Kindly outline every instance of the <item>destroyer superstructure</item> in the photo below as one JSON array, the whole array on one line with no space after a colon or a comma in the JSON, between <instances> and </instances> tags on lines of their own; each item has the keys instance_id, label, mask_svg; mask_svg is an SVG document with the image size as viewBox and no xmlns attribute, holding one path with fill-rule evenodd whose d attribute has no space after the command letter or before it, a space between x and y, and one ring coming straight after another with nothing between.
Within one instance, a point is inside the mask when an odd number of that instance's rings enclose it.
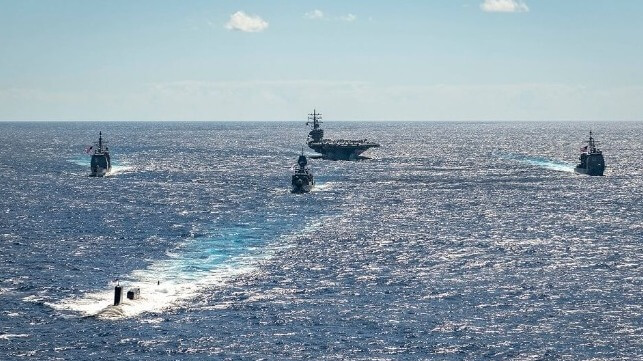
<instances>
[{"instance_id":1,"label":"destroyer superstructure","mask_svg":"<svg viewBox=\"0 0 643 361\"><path fill-rule=\"evenodd\" d=\"M379 147L379 143L371 142L366 139L354 140L345 140L341 139L337 140L327 139L324 138L324 131L320 127L322 115L314 110L308 117L308 122L305 124L312 126L312 130L309 132L307 144L312 149L321 154L321 158L333 160L359 160L361 154L370 148Z\"/></svg>"},{"instance_id":2,"label":"destroyer superstructure","mask_svg":"<svg viewBox=\"0 0 643 361\"><path fill-rule=\"evenodd\" d=\"M105 175L110 172L111 168L111 161L108 147L104 147L104 142L102 138L102 132L99 132L99 138L98 143L94 146L90 147L91 161L90 165L91 171L90 176L95 177L101 177Z\"/></svg>"},{"instance_id":3,"label":"destroyer superstructure","mask_svg":"<svg viewBox=\"0 0 643 361\"><path fill-rule=\"evenodd\" d=\"M603 176L605 168L605 161L601 150L597 148L598 142L594 140L592 132L591 130L590 132L588 144L581 148L581 153L579 159L580 163L575 168L576 173L586 174L592 176Z\"/></svg>"}]
</instances>

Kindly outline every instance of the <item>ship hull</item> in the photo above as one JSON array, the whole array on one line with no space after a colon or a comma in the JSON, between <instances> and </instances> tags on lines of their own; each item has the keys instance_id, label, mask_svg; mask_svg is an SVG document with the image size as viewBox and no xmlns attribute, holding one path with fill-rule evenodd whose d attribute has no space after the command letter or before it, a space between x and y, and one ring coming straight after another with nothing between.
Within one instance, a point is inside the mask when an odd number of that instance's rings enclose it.
<instances>
[{"instance_id":1,"label":"ship hull","mask_svg":"<svg viewBox=\"0 0 643 361\"><path fill-rule=\"evenodd\" d=\"M322 159L335 160L339 160L352 161L362 159L361 154L373 147L378 146L376 145L343 146L341 146L331 144L317 143L309 143L309 147L318 153L320 153Z\"/></svg>"},{"instance_id":2,"label":"ship hull","mask_svg":"<svg viewBox=\"0 0 643 361\"><path fill-rule=\"evenodd\" d=\"M109 155L105 154L96 154L91 157L90 170L91 170L90 175L92 177L102 177L106 175L110 172L111 168L111 164L110 160Z\"/></svg>"},{"instance_id":3,"label":"ship hull","mask_svg":"<svg viewBox=\"0 0 643 361\"><path fill-rule=\"evenodd\" d=\"M92 177L103 177L107 175L111 169L97 168L94 171L93 169L89 176Z\"/></svg>"},{"instance_id":4,"label":"ship hull","mask_svg":"<svg viewBox=\"0 0 643 361\"><path fill-rule=\"evenodd\" d=\"M575 172L581 174L592 176L603 176L605 169L605 163L602 154L591 154L586 156L582 163L575 167Z\"/></svg>"},{"instance_id":5,"label":"ship hull","mask_svg":"<svg viewBox=\"0 0 643 361\"><path fill-rule=\"evenodd\" d=\"M308 193L312 191L313 187L313 185L303 185L299 186L293 186L291 193L299 194Z\"/></svg>"},{"instance_id":6,"label":"ship hull","mask_svg":"<svg viewBox=\"0 0 643 361\"><path fill-rule=\"evenodd\" d=\"M603 176L604 174L604 168L585 168L577 167L574 169L576 173L583 174L591 176Z\"/></svg>"},{"instance_id":7,"label":"ship hull","mask_svg":"<svg viewBox=\"0 0 643 361\"><path fill-rule=\"evenodd\" d=\"M291 193L308 193L313 189L314 185L314 181L312 176L304 175L292 175L292 186Z\"/></svg>"}]
</instances>

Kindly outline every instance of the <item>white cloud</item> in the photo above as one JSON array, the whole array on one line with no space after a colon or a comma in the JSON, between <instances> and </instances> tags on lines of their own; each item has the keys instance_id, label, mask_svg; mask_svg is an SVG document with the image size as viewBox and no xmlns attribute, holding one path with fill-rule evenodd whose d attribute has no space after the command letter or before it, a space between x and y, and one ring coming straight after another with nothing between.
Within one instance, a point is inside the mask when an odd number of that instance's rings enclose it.
<instances>
[{"instance_id":1,"label":"white cloud","mask_svg":"<svg viewBox=\"0 0 643 361\"><path fill-rule=\"evenodd\" d=\"M313 104L329 113L329 119L338 120L586 120L640 120L643 113L643 86L626 86L606 88L587 87L570 84L456 84L432 85L384 84L356 81L303 80L269 80L212 82L199 80L128 85L127 89L98 87L89 91L82 85L76 89L62 90L56 87L50 89L0 88L0 120L189 120L299 120Z\"/></svg>"},{"instance_id":2,"label":"white cloud","mask_svg":"<svg viewBox=\"0 0 643 361\"><path fill-rule=\"evenodd\" d=\"M356 16L352 14L348 13L350 14L344 15L339 17L340 20L344 21L351 22L356 20Z\"/></svg>"},{"instance_id":3,"label":"white cloud","mask_svg":"<svg viewBox=\"0 0 643 361\"><path fill-rule=\"evenodd\" d=\"M264 30L269 26L268 22L267 22L260 17L255 15L249 15L241 11L237 11L236 13L232 14L229 21L225 26L227 30L236 30L246 32L260 32Z\"/></svg>"},{"instance_id":4,"label":"white cloud","mask_svg":"<svg viewBox=\"0 0 643 361\"><path fill-rule=\"evenodd\" d=\"M313 20L339 21L352 22L358 18L354 14L350 13L345 15L335 16L329 16L319 9L304 13L305 18Z\"/></svg>"},{"instance_id":5,"label":"white cloud","mask_svg":"<svg viewBox=\"0 0 643 361\"><path fill-rule=\"evenodd\" d=\"M521 0L485 0L480 6L483 11L488 12L506 12L510 13L519 12L528 12L529 10L528 6Z\"/></svg>"},{"instance_id":6,"label":"white cloud","mask_svg":"<svg viewBox=\"0 0 643 361\"><path fill-rule=\"evenodd\" d=\"M317 9L314 10L306 13L305 12L304 16L309 19L322 19L324 18L324 14L321 10Z\"/></svg>"}]
</instances>

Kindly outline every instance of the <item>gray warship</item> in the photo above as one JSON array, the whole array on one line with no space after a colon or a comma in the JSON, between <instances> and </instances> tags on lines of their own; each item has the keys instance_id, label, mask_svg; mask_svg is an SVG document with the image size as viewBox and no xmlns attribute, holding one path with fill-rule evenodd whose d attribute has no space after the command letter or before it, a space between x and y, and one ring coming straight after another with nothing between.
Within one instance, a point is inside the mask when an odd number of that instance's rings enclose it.
<instances>
[{"instance_id":1,"label":"gray warship","mask_svg":"<svg viewBox=\"0 0 643 361\"><path fill-rule=\"evenodd\" d=\"M108 147L104 147L104 143L102 137L102 132L99 132L99 139L97 144L89 148L91 156L91 160L90 164L91 170L90 177L102 177L111 171L111 161Z\"/></svg>"},{"instance_id":2,"label":"gray warship","mask_svg":"<svg viewBox=\"0 0 643 361\"><path fill-rule=\"evenodd\" d=\"M322 115L314 110L314 113L308 115L308 120L307 125L311 125L313 129L309 132L307 145L316 152L321 154L321 159L338 160L357 160L363 158L360 155L370 148L379 147L378 143L368 141L367 139L355 140L333 140L324 138L324 131L320 127Z\"/></svg>"},{"instance_id":3,"label":"gray warship","mask_svg":"<svg viewBox=\"0 0 643 361\"><path fill-rule=\"evenodd\" d=\"M307 164L307 158L303 154L303 150L302 153L299 157L291 180L292 188L291 193L307 193L311 191L314 185L314 178Z\"/></svg>"},{"instance_id":4,"label":"gray warship","mask_svg":"<svg viewBox=\"0 0 643 361\"><path fill-rule=\"evenodd\" d=\"M603 176L605 168L605 161L601 150L597 148L598 141L597 143L593 137L592 130L590 133L588 144L581 148L581 153L579 159L580 163L575 168L575 172L592 176Z\"/></svg>"}]
</instances>

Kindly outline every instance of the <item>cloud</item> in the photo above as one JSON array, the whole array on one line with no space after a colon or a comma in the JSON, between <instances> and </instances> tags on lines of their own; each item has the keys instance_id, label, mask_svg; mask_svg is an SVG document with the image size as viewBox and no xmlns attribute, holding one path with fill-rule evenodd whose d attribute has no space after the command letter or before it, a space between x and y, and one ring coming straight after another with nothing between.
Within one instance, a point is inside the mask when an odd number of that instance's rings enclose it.
<instances>
[{"instance_id":1,"label":"cloud","mask_svg":"<svg viewBox=\"0 0 643 361\"><path fill-rule=\"evenodd\" d=\"M339 17L340 20L344 21L351 22L356 20L356 16L352 14L348 13L350 14L344 15Z\"/></svg>"},{"instance_id":2,"label":"cloud","mask_svg":"<svg viewBox=\"0 0 643 361\"><path fill-rule=\"evenodd\" d=\"M571 84L532 83L514 84L450 84L437 85L386 84L358 81L342 81L302 79L296 80L211 81L195 80L132 84L125 89L120 87L88 89L82 85L75 89L62 90L57 87L50 89L0 88L0 120L213 120L302 120L310 106L315 106L326 111L332 120L580 120L640 120L643 113L643 86L604 87L587 87Z\"/></svg>"},{"instance_id":3,"label":"cloud","mask_svg":"<svg viewBox=\"0 0 643 361\"><path fill-rule=\"evenodd\" d=\"M508 13L523 12L528 12L529 10L528 6L521 0L485 0L480 6L483 11L488 12L504 12Z\"/></svg>"},{"instance_id":4,"label":"cloud","mask_svg":"<svg viewBox=\"0 0 643 361\"><path fill-rule=\"evenodd\" d=\"M315 10L305 13L304 16L309 19L322 19L324 18L324 14L321 10L315 9Z\"/></svg>"},{"instance_id":5,"label":"cloud","mask_svg":"<svg viewBox=\"0 0 643 361\"><path fill-rule=\"evenodd\" d=\"M339 21L352 22L358 18L354 14L350 13L345 15L335 16L329 16L319 9L304 13L305 18L313 20Z\"/></svg>"},{"instance_id":6,"label":"cloud","mask_svg":"<svg viewBox=\"0 0 643 361\"><path fill-rule=\"evenodd\" d=\"M269 26L268 22L267 22L260 17L255 15L248 15L242 11L238 11L231 15L229 20L225 27L229 30L234 30L246 32L260 32L264 30Z\"/></svg>"}]
</instances>

